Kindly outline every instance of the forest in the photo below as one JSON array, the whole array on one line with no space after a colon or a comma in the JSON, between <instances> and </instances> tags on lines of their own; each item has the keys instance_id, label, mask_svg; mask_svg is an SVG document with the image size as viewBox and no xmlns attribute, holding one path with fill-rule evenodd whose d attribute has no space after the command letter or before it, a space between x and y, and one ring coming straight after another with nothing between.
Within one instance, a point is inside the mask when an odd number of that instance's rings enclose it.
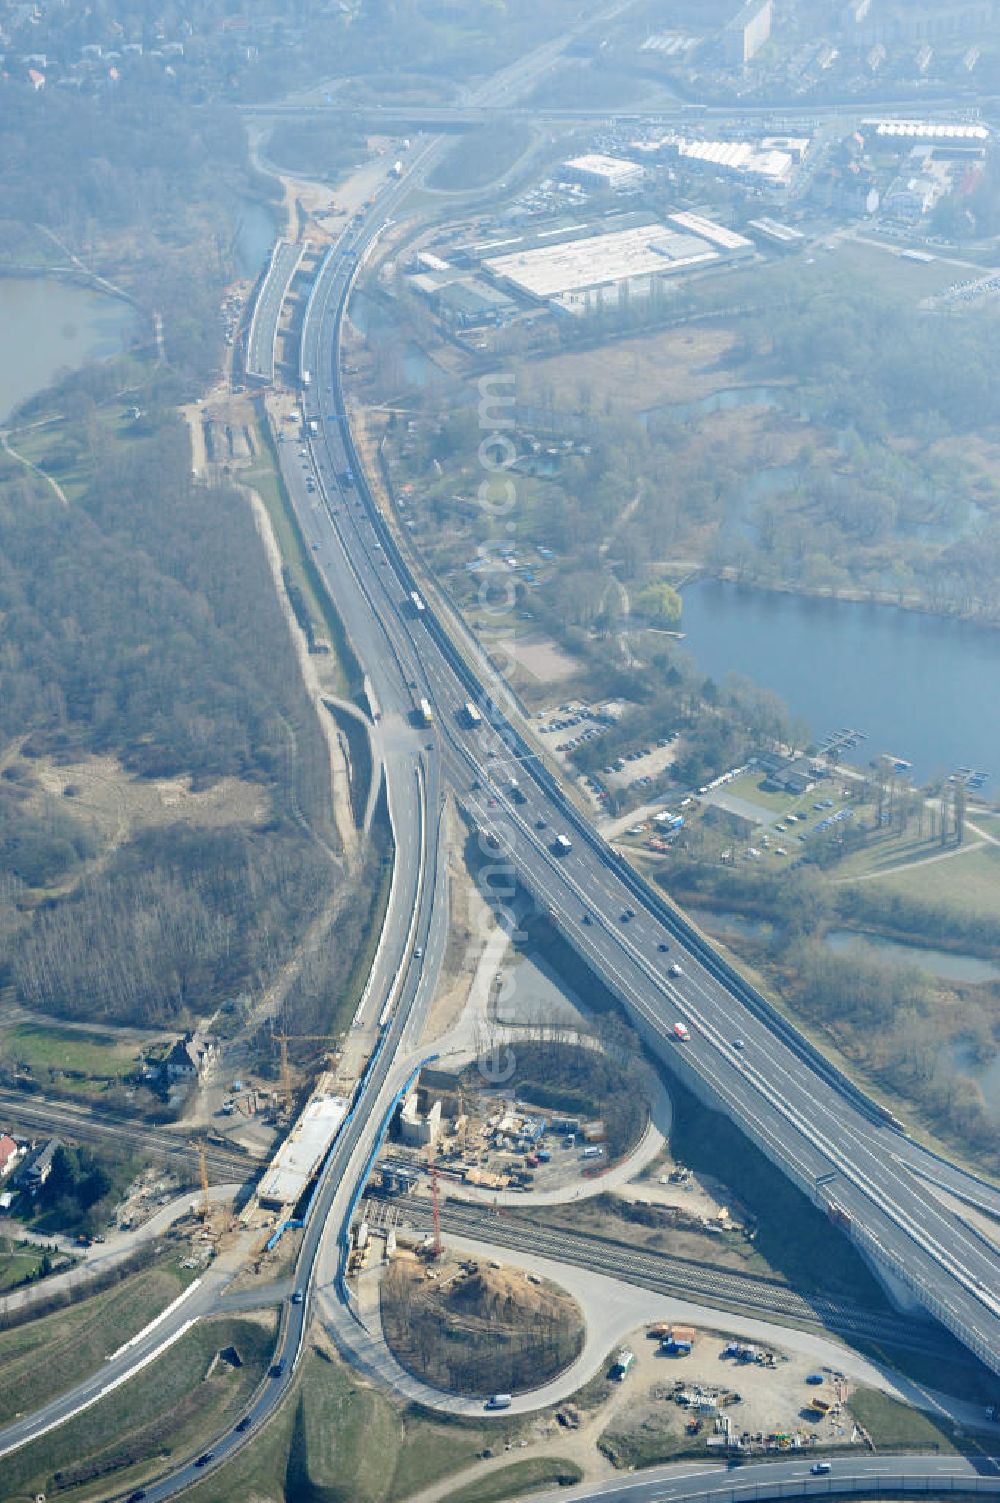
<instances>
[{"instance_id":1,"label":"forest","mask_svg":"<svg viewBox=\"0 0 1000 1503\"><path fill-rule=\"evenodd\" d=\"M0 670L0 738L20 749L0 780L0 841L9 859L0 898L0 974L32 1009L74 1017L175 1025L211 1009L231 994L263 988L340 880L331 858L325 747L295 666L292 647L248 506L234 489L192 484L186 430L169 408L154 409L143 435L123 444L109 441L83 375L62 391L77 420L64 422L61 443L96 445L92 478L79 500L67 509L39 482L8 471L0 488L0 611L6 624ZM73 799L40 801L32 766L42 758L76 762L98 754L114 755L129 774L145 779L185 775L194 789L230 775L267 788L271 815L264 824L206 829L165 822L102 854L88 820L74 813Z\"/></svg>"}]
</instances>

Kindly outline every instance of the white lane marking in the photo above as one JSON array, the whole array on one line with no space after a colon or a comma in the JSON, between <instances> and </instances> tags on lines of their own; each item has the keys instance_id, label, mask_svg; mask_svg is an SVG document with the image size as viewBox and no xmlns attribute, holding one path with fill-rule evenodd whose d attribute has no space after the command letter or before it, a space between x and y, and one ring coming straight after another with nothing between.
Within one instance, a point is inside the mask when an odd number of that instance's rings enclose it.
<instances>
[{"instance_id":1,"label":"white lane marking","mask_svg":"<svg viewBox=\"0 0 1000 1503\"><path fill-rule=\"evenodd\" d=\"M134 1335L115 1351L105 1359L108 1363L114 1361L131 1348L139 1343L170 1316L183 1302L199 1288L203 1281L199 1276L185 1289L157 1316L140 1331Z\"/></svg>"},{"instance_id":2,"label":"white lane marking","mask_svg":"<svg viewBox=\"0 0 1000 1503\"><path fill-rule=\"evenodd\" d=\"M24 1438L0 1450L1 1458L40 1438L51 1431L63 1425L91 1407L134 1377L186 1334L196 1322L197 1317L186 1321L157 1347L124 1373L111 1381L68 1413L53 1420Z\"/></svg>"}]
</instances>

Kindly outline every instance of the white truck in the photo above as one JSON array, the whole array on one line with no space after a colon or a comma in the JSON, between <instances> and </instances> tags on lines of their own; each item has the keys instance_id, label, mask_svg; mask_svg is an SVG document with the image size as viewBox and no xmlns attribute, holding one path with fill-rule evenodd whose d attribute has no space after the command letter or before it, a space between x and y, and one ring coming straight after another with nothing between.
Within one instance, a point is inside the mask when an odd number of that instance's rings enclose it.
<instances>
[{"instance_id":1,"label":"white truck","mask_svg":"<svg viewBox=\"0 0 1000 1503\"><path fill-rule=\"evenodd\" d=\"M560 834L555 837L553 844L554 853L559 856L565 856L572 850L572 843L568 837L564 834Z\"/></svg>"}]
</instances>

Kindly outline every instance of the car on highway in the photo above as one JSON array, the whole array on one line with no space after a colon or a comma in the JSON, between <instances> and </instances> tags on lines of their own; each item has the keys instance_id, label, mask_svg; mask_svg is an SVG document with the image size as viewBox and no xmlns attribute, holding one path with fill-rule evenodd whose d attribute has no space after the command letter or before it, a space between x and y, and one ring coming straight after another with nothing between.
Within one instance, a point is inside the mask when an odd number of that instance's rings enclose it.
<instances>
[{"instance_id":1,"label":"car on highway","mask_svg":"<svg viewBox=\"0 0 1000 1503\"><path fill-rule=\"evenodd\" d=\"M194 1463L196 1467L203 1467L209 1464L209 1462L214 1458L214 1452L210 1451L206 1451L199 1456Z\"/></svg>"},{"instance_id":2,"label":"car on highway","mask_svg":"<svg viewBox=\"0 0 1000 1503\"><path fill-rule=\"evenodd\" d=\"M301 1290L296 1290L291 1296L291 1303L294 1305L301 1305L304 1301L304 1292Z\"/></svg>"},{"instance_id":3,"label":"car on highway","mask_svg":"<svg viewBox=\"0 0 1000 1503\"><path fill-rule=\"evenodd\" d=\"M593 922L591 914L588 912L584 912L581 920L584 925L590 926Z\"/></svg>"},{"instance_id":4,"label":"car on highway","mask_svg":"<svg viewBox=\"0 0 1000 1503\"><path fill-rule=\"evenodd\" d=\"M830 1473L832 1469L830 1462L824 1461L820 1461L813 1464L810 1468L810 1473L814 1475L824 1475Z\"/></svg>"},{"instance_id":5,"label":"car on highway","mask_svg":"<svg viewBox=\"0 0 1000 1503\"><path fill-rule=\"evenodd\" d=\"M286 1360L282 1357L272 1365L269 1371L272 1378L279 1378L284 1374L286 1367Z\"/></svg>"},{"instance_id":6,"label":"car on highway","mask_svg":"<svg viewBox=\"0 0 1000 1503\"><path fill-rule=\"evenodd\" d=\"M733 1047L737 1050L742 1051L745 1047L745 1041L741 1038L736 1038L732 1040Z\"/></svg>"},{"instance_id":7,"label":"car on highway","mask_svg":"<svg viewBox=\"0 0 1000 1503\"><path fill-rule=\"evenodd\" d=\"M669 944L665 941L660 941L657 947L659 952L663 953L669 951Z\"/></svg>"},{"instance_id":8,"label":"car on highway","mask_svg":"<svg viewBox=\"0 0 1000 1503\"><path fill-rule=\"evenodd\" d=\"M424 951L422 946L416 946L414 949L414 958L419 960L423 958Z\"/></svg>"},{"instance_id":9,"label":"car on highway","mask_svg":"<svg viewBox=\"0 0 1000 1503\"><path fill-rule=\"evenodd\" d=\"M146 1491L143 1489L137 1489L128 1496L126 1503L141 1503L146 1497Z\"/></svg>"},{"instance_id":10,"label":"car on highway","mask_svg":"<svg viewBox=\"0 0 1000 1503\"><path fill-rule=\"evenodd\" d=\"M621 914L621 922L626 923L630 922L635 916L635 910L630 907L626 907Z\"/></svg>"},{"instance_id":11,"label":"car on highway","mask_svg":"<svg viewBox=\"0 0 1000 1503\"><path fill-rule=\"evenodd\" d=\"M673 1026L673 1033L676 1039L683 1042L689 1042L691 1037L690 1032L686 1024L681 1021L676 1021Z\"/></svg>"},{"instance_id":12,"label":"car on highway","mask_svg":"<svg viewBox=\"0 0 1000 1503\"><path fill-rule=\"evenodd\" d=\"M682 968L677 962L673 962L668 968L669 975L676 977L682 975Z\"/></svg>"}]
</instances>

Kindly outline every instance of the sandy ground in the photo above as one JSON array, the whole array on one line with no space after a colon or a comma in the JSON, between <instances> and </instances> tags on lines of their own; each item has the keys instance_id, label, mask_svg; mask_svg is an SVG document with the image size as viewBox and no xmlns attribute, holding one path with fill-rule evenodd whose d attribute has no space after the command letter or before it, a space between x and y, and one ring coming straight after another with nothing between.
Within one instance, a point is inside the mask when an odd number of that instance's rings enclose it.
<instances>
[{"instance_id":1,"label":"sandy ground","mask_svg":"<svg viewBox=\"0 0 1000 1503\"><path fill-rule=\"evenodd\" d=\"M505 641L505 645L520 665L537 680L544 683L556 683L573 677L579 672L579 664L550 641L529 640L513 635Z\"/></svg>"},{"instance_id":2,"label":"sandy ground","mask_svg":"<svg viewBox=\"0 0 1000 1503\"><path fill-rule=\"evenodd\" d=\"M450 902L449 940L435 995L429 1010L423 1034L425 1043L437 1039L455 1029L470 1006L474 994L488 993L507 947L507 936L499 930L462 857L467 829L450 800L443 824L448 852L448 887ZM485 1018L485 1006L477 1009Z\"/></svg>"},{"instance_id":3,"label":"sandy ground","mask_svg":"<svg viewBox=\"0 0 1000 1503\"><path fill-rule=\"evenodd\" d=\"M270 817L270 800L266 790L256 783L225 777L207 789L193 790L188 776L154 780L137 778L112 756L94 756L60 764L49 758L32 759L28 766L39 786L35 802L42 804L41 794L65 798L67 813L84 814L94 822L104 839L115 845L125 842L136 829L182 820L202 826L218 826L236 822L259 823Z\"/></svg>"}]
</instances>

